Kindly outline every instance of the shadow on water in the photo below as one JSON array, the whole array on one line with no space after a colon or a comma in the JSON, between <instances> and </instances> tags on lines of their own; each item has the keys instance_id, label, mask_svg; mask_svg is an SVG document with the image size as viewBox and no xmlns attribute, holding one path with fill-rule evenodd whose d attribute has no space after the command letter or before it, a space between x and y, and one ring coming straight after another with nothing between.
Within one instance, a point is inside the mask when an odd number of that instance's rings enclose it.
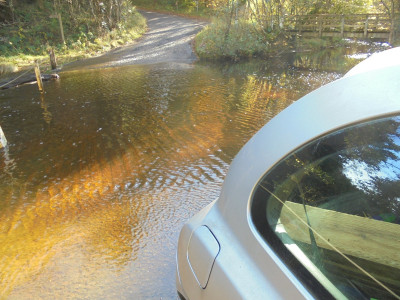
<instances>
[{"instance_id":1,"label":"shadow on water","mask_svg":"<svg viewBox=\"0 0 400 300\"><path fill-rule=\"evenodd\" d=\"M40 96L34 85L0 92L0 122L9 142L8 150L0 150L0 297L25 298L35 295L41 298L133 298L175 298L174 256L179 229L184 221L217 197L230 162L245 142L271 118L305 93L340 77L340 73L295 68L288 63L255 61L240 65L186 64L161 64L63 72L59 81L46 83L44 96Z\"/></svg>"}]
</instances>

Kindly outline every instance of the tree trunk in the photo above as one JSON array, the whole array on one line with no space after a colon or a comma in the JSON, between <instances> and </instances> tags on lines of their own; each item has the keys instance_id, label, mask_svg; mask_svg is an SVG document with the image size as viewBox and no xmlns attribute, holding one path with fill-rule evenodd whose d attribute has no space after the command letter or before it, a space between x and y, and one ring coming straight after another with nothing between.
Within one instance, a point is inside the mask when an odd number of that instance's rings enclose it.
<instances>
[{"instance_id":1,"label":"tree trunk","mask_svg":"<svg viewBox=\"0 0 400 300\"><path fill-rule=\"evenodd\" d=\"M232 20L234 12L234 0L232 0L232 6L230 11L230 15L229 17L227 29L225 35L225 43L227 40L230 32L232 21ZM228 7L229 9L230 0L228 0Z\"/></svg>"},{"instance_id":2,"label":"tree trunk","mask_svg":"<svg viewBox=\"0 0 400 300\"><path fill-rule=\"evenodd\" d=\"M113 0L109 0L108 17L107 15L108 21L108 25L110 30L114 28L113 11Z\"/></svg>"},{"instance_id":3,"label":"tree trunk","mask_svg":"<svg viewBox=\"0 0 400 300\"><path fill-rule=\"evenodd\" d=\"M116 22L119 23L121 22L121 10L122 4L121 2L123 1L119 0L116 0L117 4L117 14L116 18L117 16Z\"/></svg>"},{"instance_id":4,"label":"tree trunk","mask_svg":"<svg viewBox=\"0 0 400 300\"><path fill-rule=\"evenodd\" d=\"M61 15L58 11L57 15L59 23L61 36L62 42L65 46L65 43L66 45L65 40L63 27Z\"/></svg>"},{"instance_id":5,"label":"tree trunk","mask_svg":"<svg viewBox=\"0 0 400 300\"><path fill-rule=\"evenodd\" d=\"M96 13L95 13L93 4L91 0L89 0L89 3L93 18L95 19L96 23L98 23L97 18L98 20Z\"/></svg>"},{"instance_id":6,"label":"tree trunk","mask_svg":"<svg viewBox=\"0 0 400 300\"><path fill-rule=\"evenodd\" d=\"M15 21L15 13L14 11L13 0L8 0L8 4L10 11L13 24Z\"/></svg>"}]
</instances>

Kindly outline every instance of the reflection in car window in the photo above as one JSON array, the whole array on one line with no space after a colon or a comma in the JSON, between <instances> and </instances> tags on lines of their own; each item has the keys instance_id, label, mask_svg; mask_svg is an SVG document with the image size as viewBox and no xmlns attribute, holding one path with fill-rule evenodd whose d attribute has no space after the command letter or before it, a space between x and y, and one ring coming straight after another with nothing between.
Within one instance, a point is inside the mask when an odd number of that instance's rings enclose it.
<instances>
[{"instance_id":1,"label":"reflection in car window","mask_svg":"<svg viewBox=\"0 0 400 300\"><path fill-rule=\"evenodd\" d=\"M305 285L311 287L310 279L326 289L336 298L365 299L386 299L399 298L400 290L400 117L391 117L365 123L338 131L316 140L301 148L284 159L265 175L255 190L251 208L252 219L257 229L293 272L298 275Z\"/></svg>"}]
</instances>

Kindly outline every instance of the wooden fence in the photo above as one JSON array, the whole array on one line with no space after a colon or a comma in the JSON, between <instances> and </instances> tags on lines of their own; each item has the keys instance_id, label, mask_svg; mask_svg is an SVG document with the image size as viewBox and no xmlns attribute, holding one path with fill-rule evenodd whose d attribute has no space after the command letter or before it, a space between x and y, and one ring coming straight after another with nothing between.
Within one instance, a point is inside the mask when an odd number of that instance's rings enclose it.
<instances>
[{"instance_id":1,"label":"wooden fence","mask_svg":"<svg viewBox=\"0 0 400 300\"><path fill-rule=\"evenodd\" d=\"M288 16L283 23L283 27L289 34L299 34L305 36L319 36L317 37L330 36L369 39L378 39L391 40L394 35L396 26L392 25L393 20L386 14L360 14L342 15L322 14L320 15L300 15ZM399 20L398 16L395 20Z\"/></svg>"}]
</instances>

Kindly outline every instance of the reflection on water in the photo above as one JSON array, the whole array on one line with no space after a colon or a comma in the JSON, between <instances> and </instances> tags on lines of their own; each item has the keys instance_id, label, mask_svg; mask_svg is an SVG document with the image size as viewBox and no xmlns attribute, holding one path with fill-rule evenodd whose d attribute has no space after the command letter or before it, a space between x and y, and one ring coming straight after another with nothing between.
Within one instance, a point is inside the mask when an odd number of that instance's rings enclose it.
<instances>
[{"instance_id":1,"label":"reflection on water","mask_svg":"<svg viewBox=\"0 0 400 300\"><path fill-rule=\"evenodd\" d=\"M326 49L315 52L297 52L286 55L286 62L298 68L314 69L321 70L345 73L357 64L362 60L367 58L372 53L378 52L386 50L390 47L389 44L376 42L372 43L369 43L361 41L353 41L347 40L347 46L343 47L331 48Z\"/></svg>"},{"instance_id":2,"label":"reflection on water","mask_svg":"<svg viewBox=\"0 0 400 300\"><path fill-rule=\"evenodd\" d=\"M9 142L8 150L0 153L0 298L21 299L36 295L40 298L175 298L174 258L178 233L184 221L217 197L228 167L234 156L247 140L272 117L308 91L339 77L336 73L299 70L269 63L257 64L226 66L166 64L88 70L62 73L59 81L46 83L44 96L40 96L35 86L26 86L2 92L0 100L0 122Z\"/></svg>"}]
</instances>

